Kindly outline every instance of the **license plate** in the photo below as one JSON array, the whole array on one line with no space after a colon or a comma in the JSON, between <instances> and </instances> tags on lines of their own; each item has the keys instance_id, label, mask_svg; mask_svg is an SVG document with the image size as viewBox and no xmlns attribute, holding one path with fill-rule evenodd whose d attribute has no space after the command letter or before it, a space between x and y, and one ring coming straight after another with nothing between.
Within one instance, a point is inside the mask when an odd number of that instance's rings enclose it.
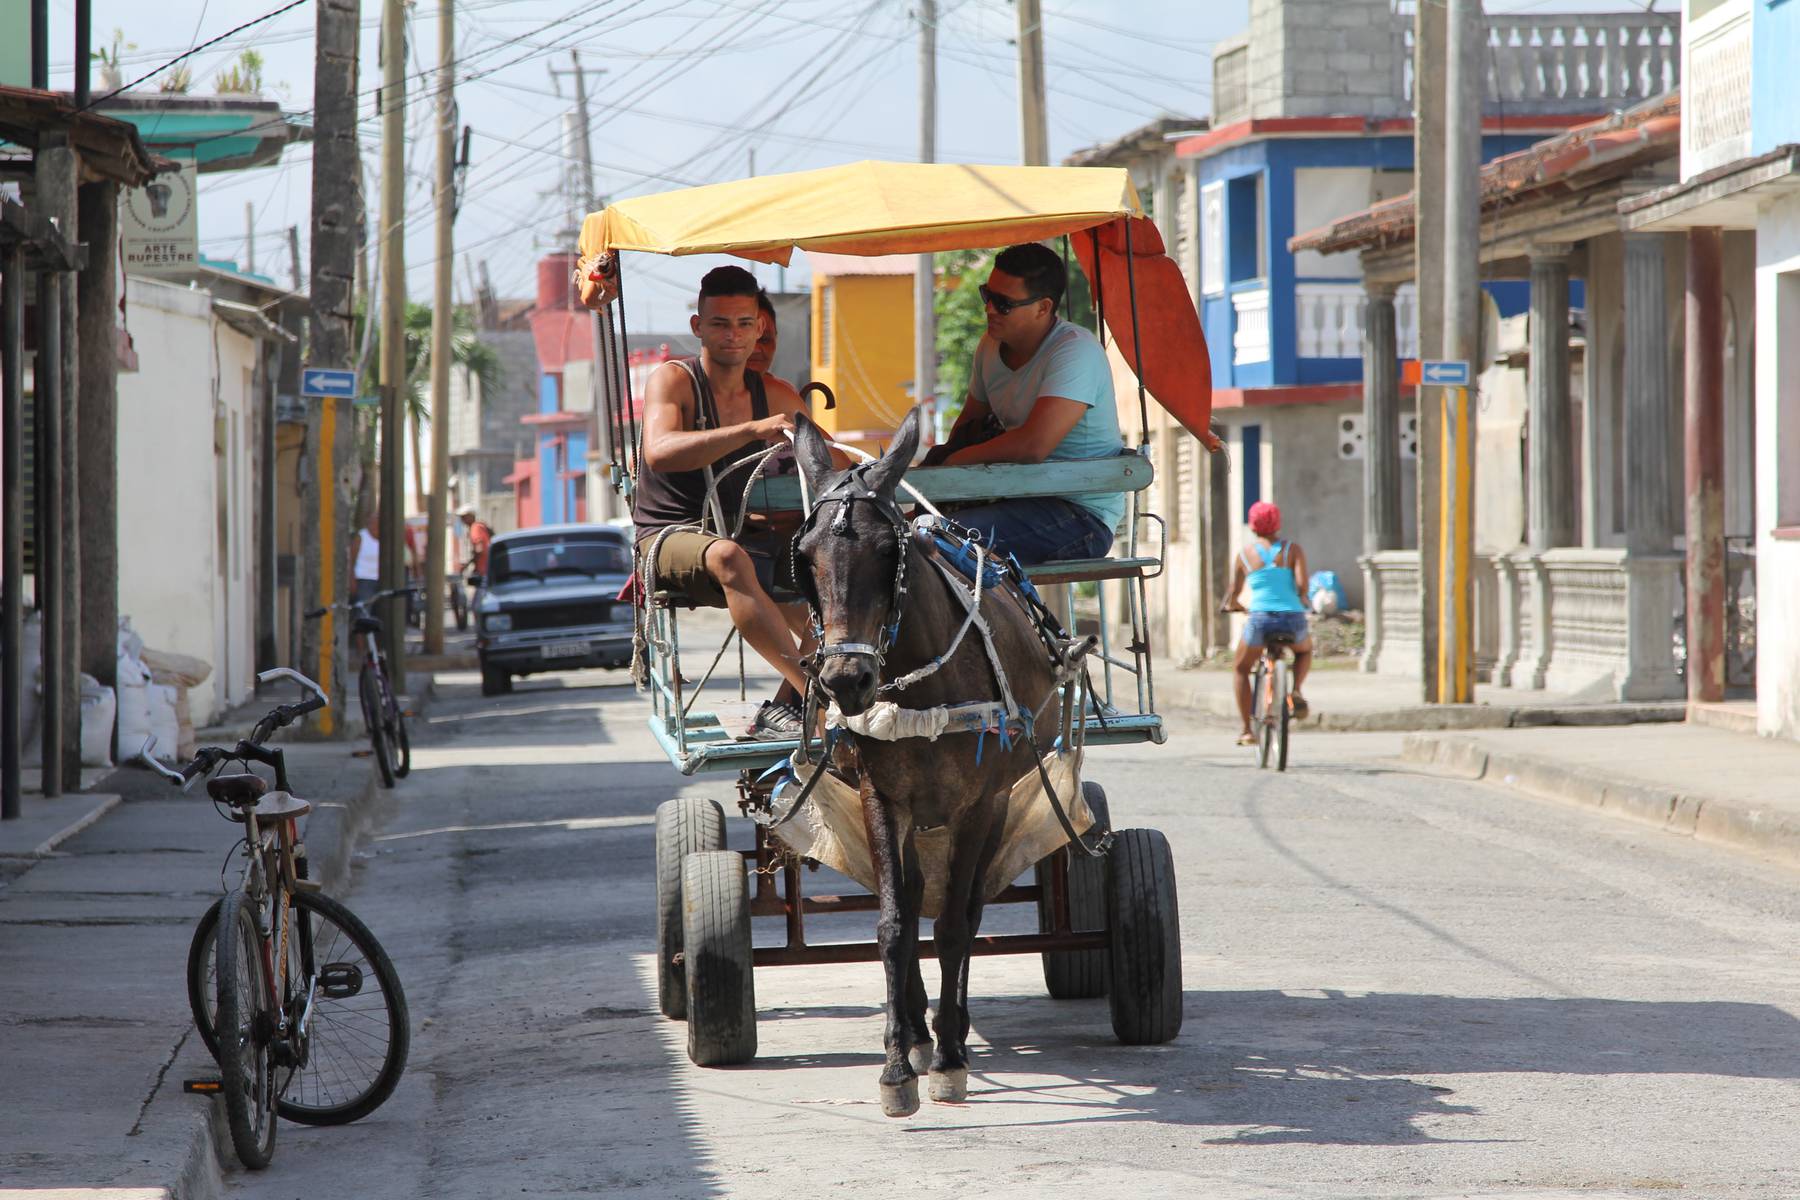
<instances>
[{"instance_id":1,"label":"license plate","mask_svg":"<svg viewBox=\"0 0 1800 1200\"><path fill-rule=\"evenodd\" d=\"M545 658L557 658L582 657L590 653L590 643L584 640L572 640L546 644L541 647L541 655Z\"/></svg>"}]
</instances>

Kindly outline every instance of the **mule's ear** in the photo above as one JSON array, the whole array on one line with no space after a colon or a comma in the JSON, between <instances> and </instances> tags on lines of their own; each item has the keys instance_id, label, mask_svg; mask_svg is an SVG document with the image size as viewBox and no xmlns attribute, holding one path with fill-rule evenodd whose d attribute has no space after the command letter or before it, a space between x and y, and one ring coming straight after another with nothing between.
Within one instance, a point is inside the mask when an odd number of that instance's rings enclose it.
<instances>
[{"instance_id":1,"label":"mule's ear","mask_svg":"<svg viewBox=\"0 0 1800 1200\"><path fill-rule=\"evenodd\" d=\"M821 480L836 469L826 437L814 421L802 410L795 413L795 434L794 445L796 461L809 483Z\"/></svg>"},{"instance_id":2,"label":"mule's ear","mask_svg":"<svg viewBox=\"0 0 1800 1200\"><path fill-rule=\"evenodd\" d=\"M924 406L916 404L904 419L887 451L870 471L869 482L876 493L893 496L901 478L909 467L920 442Z\"/></svg>"}]
</instances>

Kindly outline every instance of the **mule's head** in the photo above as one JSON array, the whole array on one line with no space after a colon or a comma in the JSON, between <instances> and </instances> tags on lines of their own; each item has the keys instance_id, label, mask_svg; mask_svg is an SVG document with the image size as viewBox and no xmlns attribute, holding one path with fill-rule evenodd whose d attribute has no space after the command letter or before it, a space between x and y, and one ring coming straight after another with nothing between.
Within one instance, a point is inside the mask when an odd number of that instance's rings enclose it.
<instances>
[{"instance_id":1,"label":"mule's head","mask_svg":"<svg viewBox=\"0 0 1800 1200\"><path fill-rule=\"evenodd\" d=\"M818 675L820 686L847 716L862 713L875 701L881 660L898 626L904 587L905 524L895 494L920 440L921 408L915 407L907 416L882 459L837 472L823 432L802 413L796 418L795 453L813 500L813 511L794 541L796 583L808 597L823 632L823 655Z\"/></svg>"}]
</instances>

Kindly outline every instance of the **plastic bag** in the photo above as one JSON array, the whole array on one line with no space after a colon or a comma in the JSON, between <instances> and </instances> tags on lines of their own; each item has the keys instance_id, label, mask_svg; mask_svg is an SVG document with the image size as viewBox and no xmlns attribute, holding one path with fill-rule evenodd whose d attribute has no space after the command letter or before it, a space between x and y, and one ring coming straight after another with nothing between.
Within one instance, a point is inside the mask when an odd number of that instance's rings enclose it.
<instances>
[{"instance_id":1,"label":"plastic bag","mask_svg":"<svg viewBox=\"0 0 1800 1200\"><path fill-rule=\"evenodd\" d=\"M1334 570L1324 569L1312 573L1309 582L1309 605L1316 615L1330 615L1342 610L1345 605L1345 597Z\"/></svg>"},{"instance_id":2,"label":"plastic bag","mask_svg":"<svg viewBox=\"0 0 1800 1200\"><path fill-rule=\"evenodd\" d=\"M81 674L81 764L85 767L110 767L116 703L113 690L101 684L90 675Z\"/></svg>"}]
</instances>

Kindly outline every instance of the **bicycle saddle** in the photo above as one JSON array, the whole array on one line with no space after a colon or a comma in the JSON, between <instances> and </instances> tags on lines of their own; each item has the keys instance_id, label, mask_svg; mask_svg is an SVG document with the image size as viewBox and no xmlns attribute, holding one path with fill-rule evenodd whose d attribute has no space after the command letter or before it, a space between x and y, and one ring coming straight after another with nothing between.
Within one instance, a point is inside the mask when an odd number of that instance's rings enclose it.
<instances>
[{"instance_id":1,"label":"bicycle saddle","mask_svg":"<svg viewBox=\"0 0 1800 1200\"><path fill-rule=\"evenodd\" d=\"M252 773L235 773L219 775L208 780L207 787L209 796L216 801L237 806L253 805L270 789L269 781Z\"/></svg>"},{"instance_id":2,"label":"bicycle saddle","mask_svg":"<svg viewBox=\"0 0 1800 1200\"><path fill-rule=\"evenodd\" d=\"M235 806L229 814L233 820L243 821L247 812L254 812L259 821L266 822L303 817L312 811L310 802L283 791L272 791L263 796L252 806Z\"/></svg>"},{"instance_id":3,"label":"bicycle saddle","mask_svg":"<svg viewBox=\"0 0 1800 1200\"><path fill-rule=\"evenodd\" d=\"M1270 632L1265 635L1264 640L1266 644L1288 646L1296 644L1299 639L1293 634L1286 632Z\"/></svg>"},{"instance_id":4,"label":"bicycle saddle","mask_svg":"<svg viewBox=\"0 0 1800 1200\"><path fill-rule=\"evenodd\" d=\"M353 632L358 634L365 633L381 633L383 627L381 622L378 618L370 617L358 617L353 622Z\"/></svg>"}]
</instances>

